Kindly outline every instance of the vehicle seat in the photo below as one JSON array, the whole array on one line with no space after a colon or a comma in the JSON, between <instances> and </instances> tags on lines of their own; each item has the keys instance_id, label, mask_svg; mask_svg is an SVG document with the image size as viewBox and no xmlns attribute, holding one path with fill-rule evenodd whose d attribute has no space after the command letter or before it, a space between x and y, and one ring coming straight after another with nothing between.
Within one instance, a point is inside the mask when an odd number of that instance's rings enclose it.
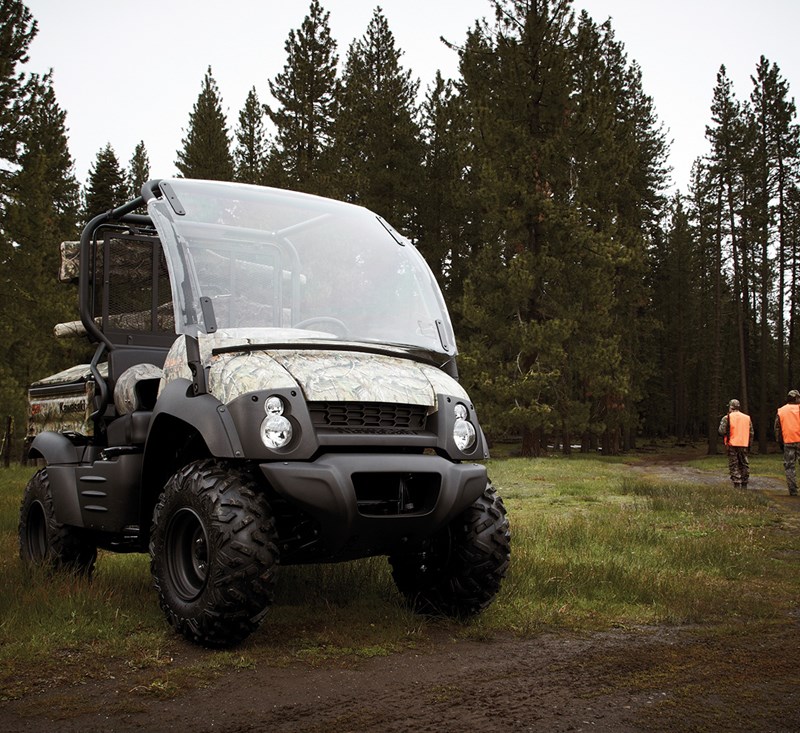
<instances>
[{"instance_id":1,"label":"vehicle seat","mask_svg":"<svg viewBox=\"0 0 800 733\"><path fill-rule=\"evenodd\" d=\"M123 415L142 410L152 411L156 402L159 384L162 374L162 369L152 364L144 363L135 365L125 370L116 381L114 388L114 403L118 414Z\"/></svg>"},{"instance_id":2,"label":"vehicle seat","mask_svg":"<svg viewBox=\"0 0 800 733\"><path fill-rule=\"evenodd\" d=\"M162 370L153 364L137 364L125 370L116 382L114 389L114 403L119 416L107 426L107 441L109 446L143 445L146 440L153 408L156 402Z\"/></svg>"}]
</instances>

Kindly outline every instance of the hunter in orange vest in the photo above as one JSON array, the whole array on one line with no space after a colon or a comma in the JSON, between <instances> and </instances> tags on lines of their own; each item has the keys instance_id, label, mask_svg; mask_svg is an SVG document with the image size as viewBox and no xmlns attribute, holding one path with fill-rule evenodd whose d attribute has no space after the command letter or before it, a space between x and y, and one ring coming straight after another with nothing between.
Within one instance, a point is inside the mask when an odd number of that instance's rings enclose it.
<instances>
[{"instance_id":1,"label":"hunter in orange vest","mask_svg":"<svg viewBox=\"0 0 800 733\"><path fill-rule=\"evenodd\" d=\"M720 435L724 436L724 442L727 448L730 477L735 488L747 488L749 479L749 469L748 450L754 434L752 422L748 415L740 411L740 404L738 400L734 399L729 402L728 413L722 419L718 431Z\"/></svg>"},{"instance_id":2,"label":"hunter in orange vest","mask_svg":"<svg viewBox=\"0 0 800 733\"><path fill-rule=\"evenodd\" d=\"M775 424L775 431L776 439L784 454L784 465L789 494L793 496L798 496L796 472L796 464L800 447L800 392L792 389L788 394L787 403L778 409Z\"/></svg>"}]
</instances>

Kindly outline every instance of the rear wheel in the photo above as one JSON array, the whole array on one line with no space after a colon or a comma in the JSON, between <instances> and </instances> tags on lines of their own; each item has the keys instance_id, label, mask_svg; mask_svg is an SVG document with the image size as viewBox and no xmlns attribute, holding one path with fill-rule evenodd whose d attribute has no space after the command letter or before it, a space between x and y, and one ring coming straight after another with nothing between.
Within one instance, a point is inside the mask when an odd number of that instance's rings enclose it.
<instances>
[{"instance_id":1,"label":"rear wheel","mask_svg":"<svg viewBox=\"0 0 800 733\"><path fill-rule=\"evenodd\" d=\"M96 546L88 539L86 533L82 529L59 523L56 519L51 487L46 468L37 472L27 484L21 505L18 531L20 557L26 564L46 566L54 569L65 570L90 577L95 565L97 554Z\"/></svg>"},{"instance_id":2,"label":"rear wheel","mask_svg":"<svg viewBox=\"0 0 800 733\"><path fill-rule=\"evenodd\" d=\"M274 521L263 495L255 491L245 475L211 460L190 463L169 480L154 511L150 542L151 570L162 608L169 622L189 640L216 647L230 646L241 641L257 628L273 599L278 554Z\"/></svg>"},{"instance_id":3,"label":"rear wheel","mask_svg":"<svg viewBox=\"0 0 800 733\"><path fill-rule=\"evenodd\" d=\"M395 583L414 610L420 613L464 617L475 615L488 606L498 593L510 560L510 531L505 509L501 499L489 482L482 496L446 527L431 539L428 551L409 555L394 555L389 558Z\"/></svg>"}]
</instances>

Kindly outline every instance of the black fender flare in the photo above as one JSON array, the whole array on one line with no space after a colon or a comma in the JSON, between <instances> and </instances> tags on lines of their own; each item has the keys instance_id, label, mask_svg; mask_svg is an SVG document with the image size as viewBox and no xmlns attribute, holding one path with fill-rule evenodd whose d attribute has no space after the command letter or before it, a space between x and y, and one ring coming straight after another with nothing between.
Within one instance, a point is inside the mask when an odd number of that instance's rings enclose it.
<instances>
[{"instance_id":1,"label":"black fender flare","mask_svg":"<svg viewBox=\"0 0 800 733\"><path fill-rule=\"evenodd\" d=\"M58 522L75 526L82 527L83 522L78 495L76 468L80 461L79 451L65 435L52 431L45 431L35 436L28 449L28 457L32 459L42 459L46 463L48 476L52 493L55 516Z\"/></svg>"},{"instance_id":2,"label":"black fender flare","mask_svg":"<svg viewBox=\"0 0 800 733\"><path fill-rule=\"evenodd\" d=\"M164 388L158 398L151 420L144 452L143 475L143 487L151 497L158 494L169 476L181 467L176 461L176 457L184 446L189 435L196 436L204 443L203 453L208 457L223 459L236 459L244 456L244 450L233 419L226 405L210 394L193 395L192 384L188 379L180 378L172 381Z\"/></svg>"},{"instance_id":3,"label":"black fender flare","mask_svg":"<svg viewBox=\"0 0 800 733\"><path fill-rule=\"evenodd\" d=\"M163 440L163 436L159 436L159 425L166 415L194 428L203 439L211 455L216 458L239 458L243 456L243 448L233 419L226 405L210 394L192 395L192 384L189 380L181 378L169 383L159 395L151 420L148 438L145 448L145 463L157 440Z\"/></svg>"},{"instance_id":4,"label":"black fender flare","mask_svg":"<svg viewBox=\"0 0 800 733\"><path fill-rule=\"evenodd\" d=\"M77 464L80 460L75 447L69 439L61 433L50 431L44 431L35 436L28 449L28 459L42 458L48 465L55 464Z\"/></svg>"}]
</instances>

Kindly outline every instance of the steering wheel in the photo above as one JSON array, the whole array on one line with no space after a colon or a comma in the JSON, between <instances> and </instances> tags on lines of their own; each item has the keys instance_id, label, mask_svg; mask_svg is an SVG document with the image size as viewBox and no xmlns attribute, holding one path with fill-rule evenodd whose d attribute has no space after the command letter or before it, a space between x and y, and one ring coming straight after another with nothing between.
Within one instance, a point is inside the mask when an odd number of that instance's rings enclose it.
<instances>
[{"instance_id":1,"label":"steering wheel","mask_svg":"<svg viewBox=\"0 0 800 733\"><path fill-rule=\"evenodd\" d=\"M339 319L331 316L313 316L294 324L294 328L304 329L313 324L317 324L324 327L331 327L333 333L341 338L347 338L349 335L349 330L345 323Z\"/></svg>"}]
</instances>

